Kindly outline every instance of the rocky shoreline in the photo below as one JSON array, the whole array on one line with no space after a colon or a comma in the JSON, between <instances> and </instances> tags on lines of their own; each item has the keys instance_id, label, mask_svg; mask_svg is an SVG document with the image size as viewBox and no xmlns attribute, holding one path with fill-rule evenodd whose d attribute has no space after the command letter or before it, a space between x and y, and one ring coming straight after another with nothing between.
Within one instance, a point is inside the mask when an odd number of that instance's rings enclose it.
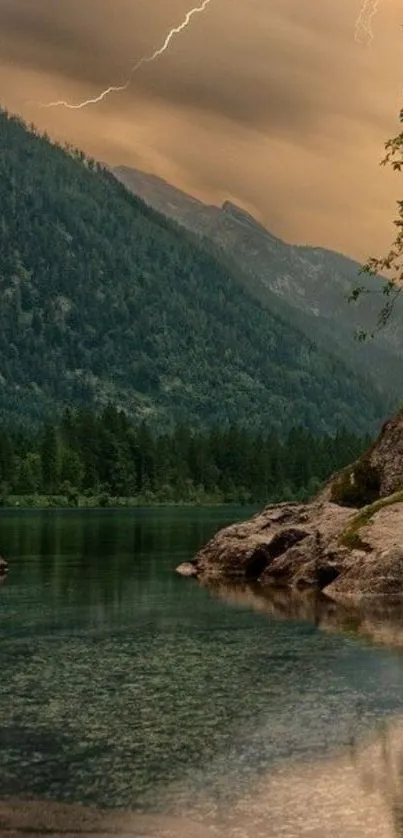
<instances>
[{"instance_id":1,"label":"rocky shoreline","mask_svg":"<svg viewBox=\"0 0 403 838\"><path fill-rule=\"evenodd\" d=\"M192 561L179 566L176 571L186 576L194 576L207 583L257 583L264 588L286 588L292 591L316 590L335 600L358 599L365 597L403 597L403 411L385 425L378 439L358 461L331 478L325 488L310 502L305 504L287 503L268 506L249 521L227 527L216 534Z\"/></svg>"}]
</instances>

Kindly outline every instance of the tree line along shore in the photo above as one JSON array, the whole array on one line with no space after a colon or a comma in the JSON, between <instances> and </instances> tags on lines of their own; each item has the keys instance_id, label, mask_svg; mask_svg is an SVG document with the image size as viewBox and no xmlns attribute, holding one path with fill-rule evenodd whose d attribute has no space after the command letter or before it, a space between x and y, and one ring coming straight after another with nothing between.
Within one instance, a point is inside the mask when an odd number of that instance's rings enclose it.
<instances>
[{"instance_id":1,"label":"tree line along shore","mask_svg":"<svg viewBox=\"0 0 403 838\"><path fill-rule=\"evenodd\" d=\"M196 430L186 424L179 424L164 432L155 431L145 423L133 424L123 412L110 404L100 414L84 409L74 411L67 408L59 420L35 429L0 426L0 502L3 507L59 507L129 506L169 504L265 503L286 500L305 500L312 496L332 473L358 457L369 444L369 438L356 435L343 429L333 435L316 435L303 428L292 428L283 437L273 431L257 433L236 425Z\"/></svg>"}]
</instances>

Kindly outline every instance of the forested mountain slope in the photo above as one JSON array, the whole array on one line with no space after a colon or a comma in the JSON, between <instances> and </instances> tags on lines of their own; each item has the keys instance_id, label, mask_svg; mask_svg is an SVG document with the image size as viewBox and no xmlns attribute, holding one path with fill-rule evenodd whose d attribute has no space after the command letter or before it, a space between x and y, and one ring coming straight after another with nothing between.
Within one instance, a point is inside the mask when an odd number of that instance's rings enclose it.
<instances>
[{"instance_id":1,"label":"forested mountain slope","mask_svg":"<svg viewBox=\"0 0 403 838\"><path fill-rule=\"evenodd\" d=\"M273 314L247 293L213 254L195 244L188 234L148 208L117 182L113 175L74 150L67 151L28 131L20 121L0 112L0 419L38 420L68 404L100 407L111 400L134 417L162 426L181 419L197 425L238 421L252 428L284 429L296 424L327 432L343 426L362 431L373 427L388 408L370 384L316 346L292 326Z\"/></svg>"},{"instance_id":2,"label":"forested mountain slope","mask_svg":"<svg viewBox=\"0 0 403 838\"><path fill-rule=\"evenodd\" d=\"M373 293L361 297L358 304L351 305L348 299L353 289L364 281L359 276L360 264L338 253L321 248L291 245L274 236L250 215L227 200L221 207L206 205L155 176L127 167L117 167L114 171L117 178L150 206L169 217L219 250L229 261L229 267L236 266L238 281L271 311L275 311L302 331L321 346L373 379L386 395L403 391L403 367L401 360L403 349L403 304L399 299L393 318L376 338L364 346L355 340L355 333L360 330L371 331L375 326L382 303L380 299L381 283L378 278L365 278L365 287Z\"/></svg>"}]
</instances>

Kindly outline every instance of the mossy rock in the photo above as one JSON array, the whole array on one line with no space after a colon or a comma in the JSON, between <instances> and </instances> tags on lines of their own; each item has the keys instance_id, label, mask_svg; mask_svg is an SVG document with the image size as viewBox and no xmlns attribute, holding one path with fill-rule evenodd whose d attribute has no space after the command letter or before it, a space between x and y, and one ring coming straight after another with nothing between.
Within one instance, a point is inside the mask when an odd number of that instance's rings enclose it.
<instances>
[{"instance_id":1,"label":"mossy rock","mask_svg":"<svg viewBox=\"0 0 403 838\"><path fill-rule=\"evenodd\" d=\"M343 535L340 540L340 544L346 547L350 550L359 550L368 553L372 552L372 549L370 545L362 539L358 531L352 529L346 531Z\"/></svg>"},{"instance_id":2,"label":"mossy rock","mask_svg":"<svg viewBox=\"0 0 403 838\"><path fill-rule=\"evenodd\" d=\"M347 528L340 536L338 542L340 546L346 547L351 550L355 549L367 552L372 552L372 547L360 537L360 530L369 524L376 513L388 507L403 503L403 489L391 495L378 499L373 503L365 507L350 520Z\"/></svg>"},{"instance_id":3,"label":"mossy rock","mask_svg":"<svg viewBox=\"0 0 403 838\"><path fill-rule=\"evenodd\" d=\"M357 464L345 470L335 478L331 488L331 500L335 503L341 506L360 508L369 505L379 499L380 495L381 482L379 474L376 468L372 466L367 458L363 458Z\"/></svg>"}]
</instances>

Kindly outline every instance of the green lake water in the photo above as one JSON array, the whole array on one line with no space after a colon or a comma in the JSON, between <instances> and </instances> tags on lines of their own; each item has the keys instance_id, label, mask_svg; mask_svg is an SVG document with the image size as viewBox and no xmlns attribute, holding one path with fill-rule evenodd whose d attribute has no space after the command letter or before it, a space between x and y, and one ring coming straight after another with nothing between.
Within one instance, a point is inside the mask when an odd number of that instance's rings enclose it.
<instances>
[{"instance_id":1,"label":"green lake water","mask_svg":"<svg viewBox=\"0 0 403 838\"><path fill-rule=\"evenodd\" d=\"M403 711L403 657L395 652L366 645L358 639L319 631L313 622L279 621L240 602L232 604L173 572L176 565L190 557L221 525L250 516L250 510L249 509L179 510L86 511L1 513L1 552L10 560L10 576L0 588L0 782L2 798L44 799L134 811L176 814L203 806L214 810L250 794L258 780L280 766L302 760L317 761L335 753L355 735L373 731L380 720Z\"/></svg>"}]
</instances>

